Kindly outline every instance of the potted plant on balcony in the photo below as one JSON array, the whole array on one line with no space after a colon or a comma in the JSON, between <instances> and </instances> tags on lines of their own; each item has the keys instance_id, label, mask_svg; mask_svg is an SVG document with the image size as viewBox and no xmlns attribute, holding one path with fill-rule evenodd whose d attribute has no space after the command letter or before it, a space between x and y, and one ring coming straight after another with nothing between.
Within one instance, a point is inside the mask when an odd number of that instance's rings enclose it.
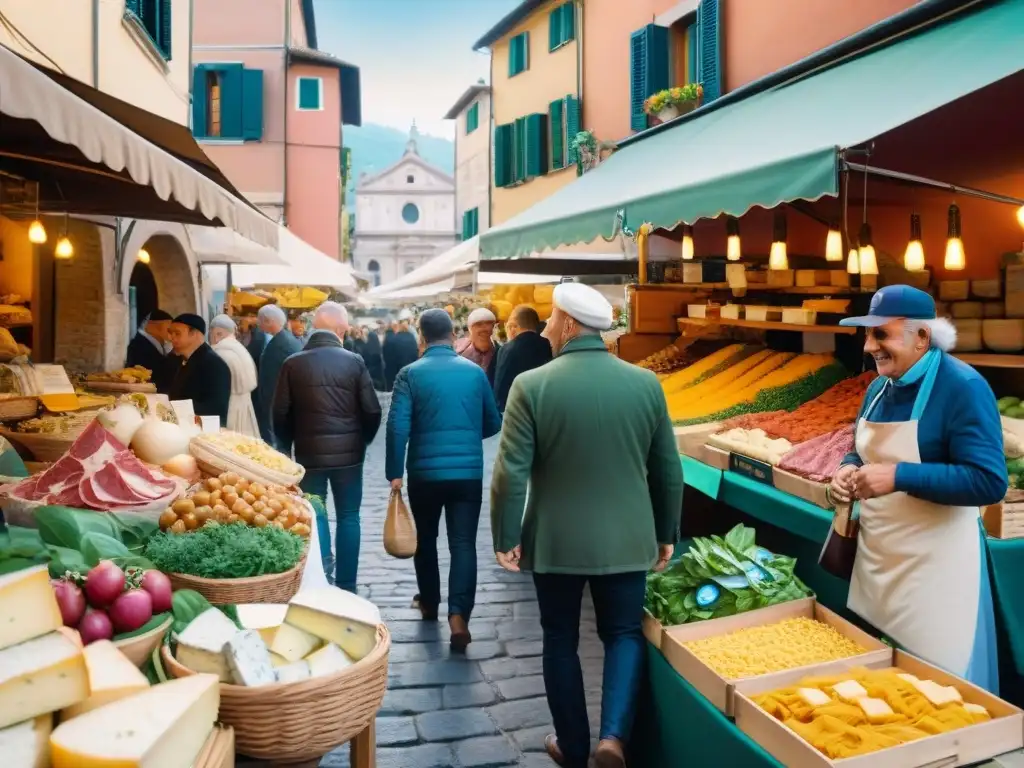
<instances>
[{"instance_id":1,"label":"potted plant on balcony","mask_svg":"<svg viewBox=\"0 0 1024 768\"><path fill-rule=\"evenodd\" d=\"M690 84L663 90L648 97L644 103L644 111L661 122L666 122L682 115L690 112L700 106L703 95L703 87L699 84Z\"/></svg>"}]
</instances>

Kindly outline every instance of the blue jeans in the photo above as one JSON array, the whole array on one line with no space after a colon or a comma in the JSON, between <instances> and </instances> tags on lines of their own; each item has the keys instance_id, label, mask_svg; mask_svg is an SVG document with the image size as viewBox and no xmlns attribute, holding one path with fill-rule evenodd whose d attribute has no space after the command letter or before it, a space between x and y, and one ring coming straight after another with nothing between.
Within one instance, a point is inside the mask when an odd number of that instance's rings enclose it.
<instances>
[{"instance_id":1,"label":"blue jeans","mask_svg":"<svg viewBox=\"0 0 1024 768\"><path fill-rule=\"evenodd\" d=\"M461 616L468 622L474 606L477 575L476 542L482 499L482 480L423 481L410 479L408 489L410 507L417 529L417 549L414 560L421 607L434 610L441 602L437 541L441 516L444 511L451 562L449 575L448 614Z\"/></svg>"},{"instance_id":2,"label":"blue jeans","mask_svg":"<svg viewBox=\"0 0 1024 768\"><path fill-rule=\"evenodd\" d=\"M588 581L595 608L598 634L605 649L599 737L627 741L632 727L636 701L643 672L645 644L641 626L647 577L643 571L610 575L534 574L543 634L543 673L548 702L559 745L570 768L586 768L590 750L590 730L582 671L578 653L581 604L584 587Z\"/></svg>"},{"instance_id":3,"label":"blue jeans","mask_svg":"<svg viewBox=\"0 0 1024 768\"><path fill-rule=\"evenodd\" d=\"M309 469L300 484L303 492L320 496L326 503L328 483L333 496L336 518L335 561L335 586L351 592L356 592L357 574L360 545L360 520L359 516L362 494L362 464L334 469Z\"/></svg>"}]
</instances>

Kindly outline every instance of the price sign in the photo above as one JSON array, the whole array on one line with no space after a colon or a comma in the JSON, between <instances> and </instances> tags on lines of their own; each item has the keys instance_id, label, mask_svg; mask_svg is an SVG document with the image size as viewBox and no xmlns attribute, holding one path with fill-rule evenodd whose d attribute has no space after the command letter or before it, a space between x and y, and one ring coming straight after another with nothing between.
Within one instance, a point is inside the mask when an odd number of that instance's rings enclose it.
<instances>
[{"instance_id":1,"label":"price sign","mask_svg":"<svg viewBox=\"0 0 1024 768\"><path fill-rule=\"evenodd\" d=\"M193 403L190 399L188 400L180 400L170 401L171 407L180 425L194 425L196 422Z\"/></svg>"}]
</instances>

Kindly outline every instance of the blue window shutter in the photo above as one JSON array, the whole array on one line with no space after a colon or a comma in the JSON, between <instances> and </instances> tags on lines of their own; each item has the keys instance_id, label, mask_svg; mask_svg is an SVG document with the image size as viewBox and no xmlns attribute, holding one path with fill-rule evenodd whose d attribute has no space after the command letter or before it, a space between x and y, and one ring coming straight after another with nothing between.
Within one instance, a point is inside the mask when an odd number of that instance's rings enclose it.
<instances>
[{"instance_id":1,"label":"blue window shutter","mask_svg":"<svg viewBox=\"0 0 1024 768\"><path fill-rule=\"evenodd\" d=\"M239 64L223 64L216 67L221 73L221 137L228 139L243 139L243 66Z\"/></svg>"},{"instance_id":2,"label":"blue window shutter","mask_svg":"<svg viewBox=\"0 0 1024 768\"><path fill-rule=\"evenodd\" d=\"M581 130L580 119L580 102L574 95L567 95L565 99L565 121L566 143L566 153L567 165L575 164L578 160L577 151L572 148L572 143L575 137Z\"/></svg>"},{"instance_id":3,"label":"blue window shutter","mask_svg":"<svg viewBox=\"0 0 1024 768\"><path fill-rule=\"evenodd\" d=\"M643 109L644 101L653 94L669 87L669 30L665 27L650 24L631 34L631 74L630 93L631 129L639 131L647 128L647 116Z\"/></svg>"},{"instance_id":4,"label":"blue window shutter","mask_svg":"<svg viewBox=\"0 0 1024 768\"><path fill-rule=\"evenodd\" d=\"M473 211L472 226L473 232L473 236L479 235L479 208L474 208Z\"/></svg>"},{"instance_id":5,"label":"blue window shutter","mask_svg":"<svg viewBox=\"0 0 1024 768\"><path fill-rule=\"evenodd\" d=\"M549 51L553 51L559 47L563 42L562 35L562 14L564 6L559 6L552 10L549 15Z\"/></svg>"},{"instance_id":6,"label":"blue window shutter","mask_svg":"<svg viewBox=\"0 0 1024 768\"><path fill-rule=\"evenodd\" d=\"M246 140L261 140L263 127L263 71L256 69L243 69L242 76L242 138Z\"/></svg>"},{"instance_id":7,"label":"blue window shutter","mask_svg":"<svg viewBox=\"0 0 1024 768\"><path fill-rule=\"evenodd\" d=\"M526 140L525 144L526 166L526 179L547 174L549 166L548 153L547 129L548 115L539 113L530 115L525 118Z\"/></svg>"},{"instance_id":8,"label":"blue window shutter","mask_svg":"<svg viewBox=\"0 0 1024 768\"><path fill-rule=\"evenodd\" d=\"M513 124L495 125L494 134L494 183L496 187L505 187L513 182L514 156Z\"/></svg>"},{"instance_id":9,"label":"blue window shutter","mask_svg":"<svg viewBox=\"0 0 1024 768\"><path fill-rule=\"evenodd\" d=\"M199 64L194 66L193 71L192 102L192 134L197 137L206 137L208 128L207 102L208 98L207 83L207 66Z\"/></svg>"},{"instance_id":10,"label":"blue window shutter","mask_svg":"<svg viewBox=\"0 0 1024 768\"><path fill-rule=\"evenodd\" d=\"M463 213L462 222L462 228L461 237L463 241L467 240L469 236L468 237L469 212L467 211Z\"/></svg>"},{"instance_id":11,"label":"blue window shutter","mask_svg":"<svg viewBox=\"0 0 1024 768\"><path fill-rule=\"evenodd\" d=\"M702 83L705 103L709 103L722 96L721 31L719 0L702 0L698 10L700 36L700 82Z\"/></svg>"},{"instance_id":12,"label":"blue window shutter","mask_svg":"<svg viewBox=\"0 0 1024 768\"><path fill-rule=\"evenodd\" d=\"M687 28L687 84L696 83L700 83L699 62L699 25L696 21Z\"/></svg>"},{"instance_id":13,"label":"blue window shutter","mask_svg":"<svg viewBox=\"0 0 1024 768\"><path fill-rule=\"evenodd\" d=\"M565 103L562 98L549 104L549 122L551 157L551 166L553 170L564 168L566 164L565 159Z\"/></svg>"},{"instance_id":14,"label":"blue window shutter","mask_svg":"<svg viewBox=\"0 0 1024 768\"><path fill-rule=\"evenodd\" d=\"M164 57L167 61L171 61L172 47L172 33L173 29L172 6L172 0L157 0L159 7L158 39L156 41Z\"/></svg>"},{"instance_id":15,"label":"blue window shutter","mask_svg":"<svg viewBox=\"0 0 1024 768\"><path fill-rule=\"evenodd\" d=\"M562 41L567 42L575 39L575 3L571 0L562 7L562 16L561 20L562 32Z\"/></svg>"},{"instance_id":16,"label":"blue window shutter","mask_svg":"<svg viewBox=\"0 0 1024 768\"><path fill-rule=\"evenodd\" d=\"M479 127L479 102L473 104L467 112L466 117L466 134L472 133L474 131Z\"/></svg>"},{"instance_id":17,"label":"blue window shutter","mask_svg":"<svg viewBox=\"0 0 1024 768\"><path fill-rule=\"evenodd\" d=\"M126 0L125 7L127 11L132 13L136 16L141 18L141 0Z\"/></svg>"}]
</instances>

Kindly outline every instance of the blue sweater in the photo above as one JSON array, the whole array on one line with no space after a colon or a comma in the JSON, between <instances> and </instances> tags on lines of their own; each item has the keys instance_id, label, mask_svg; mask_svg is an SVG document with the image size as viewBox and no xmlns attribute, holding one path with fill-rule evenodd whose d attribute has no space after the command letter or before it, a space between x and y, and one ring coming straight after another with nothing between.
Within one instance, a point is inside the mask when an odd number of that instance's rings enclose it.
<instances>
[{"instance_id":1,"label":"blue sweater","mask_svg":"<svg viewBox=\"0 0 1024 768\"><path fill-rule=\"evenodd\" d=\"M1001 422L993 393L987 382L973 368L949 355L943 354L932 392L918 426L920 464L899 463L896 470L895 490L934 503L959 506L983 506L1000 501L1006 493L1008 482L1003 446ZM870 422L887 423L910 420L915 399L921 384L921 380L912 384L890 384L867 418ZM863 401L858 421L888 379L879 376L870 386ZM844 458L843 464L864 464L855 449Z\"/></svg>"},{"instance_id":2,"label":"blue sweater","mask_svg":"<svg viewBox=\"0 0 1024 768\"><path fill-rule=\"evenodd\" d=\"M408 473L410 480L436 481L457 480L478 480L483 478L483 459L482 440L497 434L501 428L501 418L486 374L478 365L457 355L451 346L435 346L427 349L420 359L402 368L396 376L386 430L386 476L389 481L403 476L408 448Z\"/></svg>"}]
</instances>

